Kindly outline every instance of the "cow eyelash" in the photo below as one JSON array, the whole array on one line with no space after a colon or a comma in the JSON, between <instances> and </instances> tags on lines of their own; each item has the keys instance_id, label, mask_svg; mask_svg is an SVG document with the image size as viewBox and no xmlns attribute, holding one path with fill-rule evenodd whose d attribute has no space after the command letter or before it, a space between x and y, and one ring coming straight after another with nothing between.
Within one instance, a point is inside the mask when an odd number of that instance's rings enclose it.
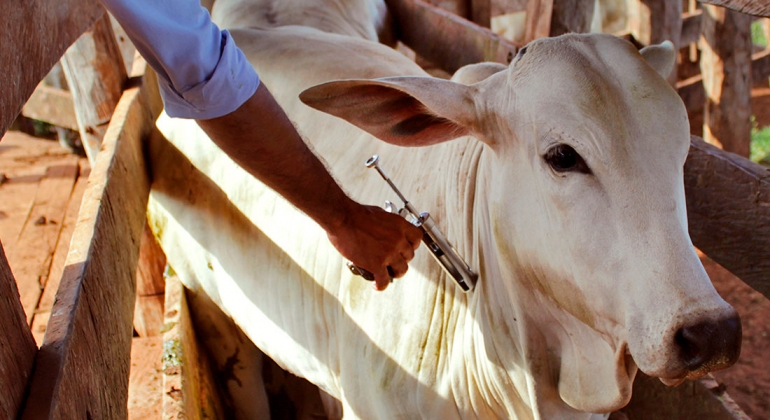
<instances>
[{"instance_id":1,"label":"cow eyelash","mask_svg":"<svg viewBox=\"0 0 770 420\"><path fill-rule=\"evenodd\" d=\"M577 172L589 175L592 172L582 157L571 146L561 143L553 146L547 150L543 157L546 163L555 171L559 173L572 172Z\"/></svg>"}]
</instances>

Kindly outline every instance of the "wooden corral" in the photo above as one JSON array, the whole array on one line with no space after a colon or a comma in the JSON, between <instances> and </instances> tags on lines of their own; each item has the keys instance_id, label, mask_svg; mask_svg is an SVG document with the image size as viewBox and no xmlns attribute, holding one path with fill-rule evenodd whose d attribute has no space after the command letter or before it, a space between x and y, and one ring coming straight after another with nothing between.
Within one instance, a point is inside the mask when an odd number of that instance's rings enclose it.
<instances>
[{"instance_id":1,"label":"wooden corral","mask_svg":"<svg viewBox=\"0 0 770 420\"><path fill-rule=\"evenodd\" d=\"M5 418L128 418L129 393L144 392L134 384L144 380L157 390L164 409L196 418L221 415L214 390L206 384L207 368L199 356L181 285L163 278L165 259L146 226L145 208L151 186L146 151L150 136L160 136L153 126L161 107L154 73L138 65L140 77L128 78L107 17L96 2L32 0L0 4L0 37L10 41L0 45L0 87L0 136L24 108L27 115L81 132L92 168L87 185L81 184L83 197L67 255L47 286L26 304L19 296L21 278L14 279L5 255L33 244L14 244L14 250L0 248L0 329L4 338L0 345L0 417ZM690 111L705 110L707 131L720 137L714 142L742 153L741 133L720 134L729 129L743 130L745 89L770 74L770 55L765 51L751 56L750 46L732 41L750 19L717 9L691 10L682 3L647 0L629 6L630 23L621 34L641 46L671 38L682 52L694 48L702 60L711 60L719 65L702 64L698 73L680 80L675 73L672 78ZM770 295L770 173L766 168L693 137L685 171L685 179L690 231L694 245L766 297ZM387 0L397 22L399 41L448 74L465 64L481 61L510 62L522 44L505 39L488 29L494 5L488 0L435 2L443 8L418 0ZM624 412L628 418L686 418L697 411L699 418L734 419L746 417L709 377L672 390L641 378L635 386L634 400ZM590 30L594 9L593 1L533 0L514 2L519 11L527 11L525 39ZM142 339L133 344L164 358L145 367L152 375L129 383L133 332ZM63 55L70 92L37 85ZM29 326L39 299L49 302L48 312L36 322L47 323L42 344L38 351ZM709 1L759 15L770 16L768 1L717 0ZM742 56L741 60L722 61L725 50ZM107 61L104 65L83 65L94 58ZM744 78L745 84L730 82L731 77ZM714 50L712 55L701 53L707 45ZM145 412L157 417L158 411L150 407ZM191 365L176 365L182 359ZM67 49L85 32L72 49Z\"/></svg>"}]
</instances>

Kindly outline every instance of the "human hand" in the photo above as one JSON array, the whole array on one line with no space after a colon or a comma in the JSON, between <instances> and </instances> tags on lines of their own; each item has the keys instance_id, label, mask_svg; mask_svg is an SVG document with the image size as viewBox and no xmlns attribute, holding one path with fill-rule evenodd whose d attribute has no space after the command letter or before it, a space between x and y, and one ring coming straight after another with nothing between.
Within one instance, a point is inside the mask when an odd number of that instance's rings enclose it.
<instances>
[{"instance_id":1,"label":"human hand","mask_svg":"<svg viewBox=\"0 0 770 420\"><path fill-rule=\"evenodd\" d=\"M414 256L414 252L419 245L422 237L422 230L408 222L403 217L388 212L378 207L362 205L354 202L351 208L342 224L336 228L328 230L327 234L331 242L344 257L348 259L355 265L368 271L373 274L375 282L375 289L383 291L391 281L391 276L388 269L392 272L394 278L402 277L408 270L408 263Z\"/></svg>"}]
</instances>

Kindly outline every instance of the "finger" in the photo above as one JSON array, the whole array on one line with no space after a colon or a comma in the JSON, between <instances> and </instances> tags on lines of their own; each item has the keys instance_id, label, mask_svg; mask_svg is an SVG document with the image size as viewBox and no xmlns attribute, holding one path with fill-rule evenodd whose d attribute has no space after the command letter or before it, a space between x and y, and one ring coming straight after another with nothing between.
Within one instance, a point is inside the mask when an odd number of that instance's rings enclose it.
<instances>
[{"instance_id":1,"label":"finger","mask_svg":"<svg viewBox=\"0 0 770 420\"><path fill-rule=\"evenodd\" d=\"M423 230L412 225L407 231L406 234L407 241L409 242L413 250L416 250L419 246L423 236Z\"/></svg>"},{"instance_id":2,"label":"finger","mask_svg":"<svg viewBox=\"0 0 770 420\"><path fill-rule=\"evenodd\" d=\"M381 269L373 273L375 277L375 282L374 286L376 290L380 291L384 291L391 282L392 278L389 273L387 269Z\"/></svg>"},{"instance_id":3,"label":"finger","mask_svg":"<svg viewBox=\"0 0 770 420\"><path fill-rule=\"evenodd\" d=\"M415 248L412 248L411 243L410 245L406 245L401 247L399 251L401 255L404 259L406 264L414 258L415 251Z\"/></svg>"},{"instance_id":4,"label":"finger","mask_svg":"<svg viewBox=\"0 0 770 420\"><path fill-rule=\"evenodd\" d=\"M394 278L399 278L404 276L408 270L408 264L404 259L400 258L396 261L393 261L390 266L392 270Z\"/></svg>"}]
</instances>

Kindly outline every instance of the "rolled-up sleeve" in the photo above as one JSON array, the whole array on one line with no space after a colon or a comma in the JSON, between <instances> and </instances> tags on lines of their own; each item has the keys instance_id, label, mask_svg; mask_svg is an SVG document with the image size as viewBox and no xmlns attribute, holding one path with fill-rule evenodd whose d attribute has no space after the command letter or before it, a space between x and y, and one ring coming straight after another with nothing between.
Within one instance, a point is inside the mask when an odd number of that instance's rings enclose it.
<instances>
[{"instance_id":1,"label":"rolled-up sleeve","mask_svg":"<svg viewBox=\"0 0 770 420\"><path fill-rule=\"evenodd\" d=\"M166 113L173 117L197 119L209 119L225 115L235 110L254 94L259 84L259 77L227 31L220 30L211 20L208 11L195 0L101 0L102 4L110 11L123 28L138 50L158 74Z\"/></svg>"}]
</instances>

